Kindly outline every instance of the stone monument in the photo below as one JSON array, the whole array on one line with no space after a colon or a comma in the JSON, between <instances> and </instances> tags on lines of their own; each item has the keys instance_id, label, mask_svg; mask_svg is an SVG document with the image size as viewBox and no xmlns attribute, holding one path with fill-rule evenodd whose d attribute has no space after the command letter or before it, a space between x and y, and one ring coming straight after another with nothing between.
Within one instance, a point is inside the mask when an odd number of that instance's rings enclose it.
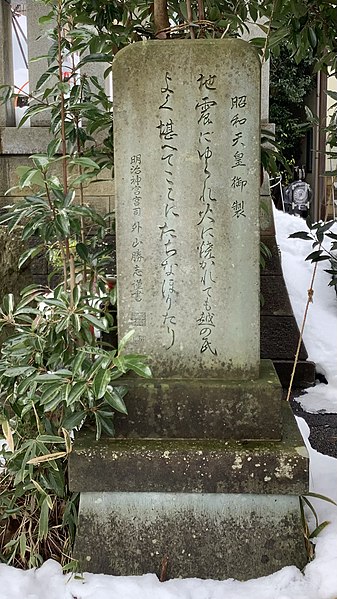
<instances>
[{"instance_id":1,"label":"stone monument","mask_svg":"<svg viewBox=\"0 0 337 599\"><path fill-rule=\"evenodd\" d=\"M71 487L82 492L76 552L85 570L125 575L160 571L167 560L169 575L214 578L235 577L241 579L268 574L287 564L305 565L297 495L307 492L307 456L288 405L281 407L281 388L271 362L260 360L259 302L260 62L254 50L246 41L227 40L199 40L155 41L133 44L120 52L114 62L114 126L117 229L118 320L119 336L135 330L127 351L148 354L154 378L148 381L126 375L128 416L116 418L117 438L96 442L84 438L74 449L70 464Z\"/></svg>"}]
</instances>

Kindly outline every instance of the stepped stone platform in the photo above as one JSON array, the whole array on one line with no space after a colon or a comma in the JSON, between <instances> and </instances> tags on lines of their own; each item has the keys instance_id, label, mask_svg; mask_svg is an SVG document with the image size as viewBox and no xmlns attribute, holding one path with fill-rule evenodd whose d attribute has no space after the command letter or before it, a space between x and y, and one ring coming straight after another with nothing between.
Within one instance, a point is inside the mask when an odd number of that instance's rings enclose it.
<instances>
[{"instance_id":1,"label":"stepped stone platform","mask_svg":"<svg viewBox=\"0 0 337 599\"><path fill-rule=\"evenodd\" d=\"M168 577L195 577L221 579L233 576L243 580L260 575L266 575L290 564L304 568L306 559L299 512L298 496L308 491L308 457L289 405L282 401L283 438L278 442L238 441L178 439L103 439L96 443L91 436L84 437L77 443L70 457L70 485L73 491L81 491L79 530L76 540L75 553L84 570L121 575L139 575L149 572L160 574L163 562L168 558Z\"/></svg>"},{"instance_id":2,"label":"stepped stone platform","mask_svg":"<svg viewBox=\"0 0 337 599\"><path fill-rule=\"evenodd\" d=\"M280 251L277 246L270 197L268 195L260 197L266 207L261 216L261 240L271 252L271 257L266 259L265 268L261 268L260 275L260 286L262 301L260 317L260 333L261 359L271 359L283 387L287 388L289 385L300 333L290 302L282 271ZM308 355L304 343L302 342L300 352L293 383L293 388L306 388L315 384L315 364L308 360Z\"/></svg>"}]
</instances>

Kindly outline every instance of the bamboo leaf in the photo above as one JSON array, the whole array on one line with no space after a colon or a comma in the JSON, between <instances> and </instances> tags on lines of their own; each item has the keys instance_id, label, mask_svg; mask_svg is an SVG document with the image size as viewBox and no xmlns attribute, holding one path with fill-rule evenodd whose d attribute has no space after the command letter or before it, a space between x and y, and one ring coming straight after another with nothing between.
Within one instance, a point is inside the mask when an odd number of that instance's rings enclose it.
<instances>
[{"instance_id":1,"label":"bamboo leaf","mask_svg":"<svg viewBox=\"0 0 337 599\"><path fill-rule=\"evenodd\" d=\"M335 501L328 497L324 495L318 494L313 492L309 492L305 494L305 497L312 497L323 500L336 506L337 508L337 504Z\"/></svg>"},{"instance_id":2,"label":"bamboo leaf","mask_svg":"<svg viewBox=\"0 0 337 599\"><path fill-rule=\"evenodd\" d=\"M19 539L19 545L21 561L25 559L25 557L27 546L26 532L22 532Z\"/></svg>"},{"instance_id":3,"label":"bamboo leaf","mask_svg":"<svg viewBox=\"0 0 337 599\"><path fill-rule=\"evenodd\" d=\"M46 496L42 503L40 511L39 526L39 539L42 540L47 538L49 531L49 511L50 509L49 504Z\"/></svg>"},{"instance_id":4,"label":"bamboo leaf","mask_svg":"<svg viewBox=\"0 0 337 599\"><path fill-rule=\"evenodd\" d=\"M52 443L52 444L59 443L63 443L64 439L60 436L52 435L38 435L37 437L37 441L39 441L45 444Z\"/></svg>"},{"instance_id":5,"label":"bamboo leaf","mask_svg":"<svg viewBox=\"0 0 337 599\"><path fill-rule=\"evenodd\" d=\"M6 443L8 446L9 450L13 453L15 448L14 445L14 441L10 424L7 419L3 419L1 423L3 434L5 438Z\"/></svg>"},{"instance_id":6,"label":"bamboo leaf","mask_svg":"<svg viewBox=\"0 0 337 599\"><path fill-rule=\"evenodd\" d=\"M66 450L67 454L70 454L72 450L72 444L71 439L69 433L66 429L62 428L62 432L64 436L64 441L66 446Z\"/></svg>"},{"instance_id":7,"label":"bamboo leaf","mask_svg":"<svg viewBox=\"0 0 337 599\"><path fill-rule=\"evenodd\" d=\"M5 313L10 315L11 314L13 313L14 307L14 295L11 293L10 293L6 295L5 296L3 300L3 305Z\"/></svg>"},{"instance_id":8,"label":"bamboo leaf","mask_svg":"<svg viewBox=\"0 0 337 599\"><path fill-rule=\"evenodd\" d=\"M315 530L310 533L309 538L310 539L317 537L322 531L326 526L330 524L330 521L323 521Z\"/></svg>"},{"instance_id":9,"label":"bamboo leaf","mask_svg":"<svg viewBox=\"0 0 337 599\"><path fill-rule=\"evenodd\" d=\"M32 479L31 482L40 494L44 497L48 494L47 493L41 486L38 482Z\"/></svg>"},{"instance_id":10,"label":"bamboo leaf","mask_svg":"<svg viewBox=\"0 0 337 599\"><path fill-rule=\"evenodd\" d=\"M63 452L57 452L50 454L46 454L39 456L34 457L27 461L27 464L32 464L34 465L65 457L67 456L67 454L64 450Z\"/></svg>"}]
</instances>

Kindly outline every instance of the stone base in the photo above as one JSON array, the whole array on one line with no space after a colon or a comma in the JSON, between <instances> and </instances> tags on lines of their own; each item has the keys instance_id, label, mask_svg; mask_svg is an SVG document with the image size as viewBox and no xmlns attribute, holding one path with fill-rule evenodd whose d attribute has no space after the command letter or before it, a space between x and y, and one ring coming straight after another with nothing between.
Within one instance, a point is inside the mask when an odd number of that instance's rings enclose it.
<instances>
[{"instance_id":1,"label":"stone base","mask_svg":"<svg viewBox=\"0 0 337 599\"><path fill-rule=\"evenodd\" d=\"M83 436L77 440L69 459L69 482L71 490L82 492L124 492L209 493L302 494L307 491L308 469L307 451L304 446L289 404L281 401L283 417L283 439L278 442L247 442L218 440L160 439L159 440L104 438L96 442L92 436Z\"/></svg>"},{"instance_id":2,"label":"stone base","mask_svg":"<svg viewBox=\"0 0 337 599\"><path fill-rule=\"evenodd\" d=\"M164 560L168 563L167 574L168 578L189 577L218 579L233 578L243 580L268 575L290 564L303 569L306 558L299 513L299 500L296 496L265 495L154 493L135 493L85 493L81 495L79 527L75 548L75 555L84 571L126 576L153 573L160 575Z\"/></svg>"},{"instance_id":3,"label":"stone base","mask_svg":"<svg viewBox=\"0 0 337 599\"><path fill-rule=\"evenodd\" d=\"M214 379L177 379L179 378L145 380L138 377L124 377L115 384L126 385L128 389L126 400L128 412L127 416L116 414L115 423L116 435L131 438L140 438L231 439L250 440L255 439L276 440L281 438L281 419L280 410L282 390L272 362L268 360L262 360L260 364L260 376L257 380L233 381Z\"/></svg>"},{"instance_id":4,"label":"stone base","mask_svg":"<svg viewBox=\"0 0 337 599\"><path fill-rule=\"evenodd\" d=\"M306 560L301 528L298 495L308 493L308 457L289 405L282 401L284 435L281 442L246 442L218 440L188 440L106 439L96 442L89 438L77 442L70 457L70 489L81 492L79 519L74 555L80 562L83 570L121 575L135 575L151 572L160 573L162 562L166 555L169 560L169 577L236 578L242 580L269 574L284 566L294 564L302 568Z\"/></svg>"},{"instance_id":5,"label":"stone base","mask_svg":"<svg viewBox=\"0 0 337 599\"><path fill-rule=\"evenodd\" d=\"M295 389L305 389L315 384L315 362L299 360L297 363L292 387ZM294 360L272 360L281 384L284 389L288 389L291 379L294 362Z\"/></svg>"}]
</instances>

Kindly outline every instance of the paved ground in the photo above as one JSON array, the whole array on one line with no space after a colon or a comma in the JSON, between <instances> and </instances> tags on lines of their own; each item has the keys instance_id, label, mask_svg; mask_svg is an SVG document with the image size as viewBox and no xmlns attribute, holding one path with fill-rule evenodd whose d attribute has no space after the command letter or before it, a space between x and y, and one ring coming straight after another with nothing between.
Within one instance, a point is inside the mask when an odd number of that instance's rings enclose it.
<instances>
[{"instance_id":1,"label":"paved ground","mask_svg":"<svg viewBox=\"0 0 337 599\"><path fill-rule=\"evenodd\" d=\"M337 414L326 413L324 414L311 414L304 411L296 399L291 399L291 405L296 416L303 417L306 421L310 428L310 435L309 439L311 446L321 453L337 458Z\"/></svg>"}]
</instances>

